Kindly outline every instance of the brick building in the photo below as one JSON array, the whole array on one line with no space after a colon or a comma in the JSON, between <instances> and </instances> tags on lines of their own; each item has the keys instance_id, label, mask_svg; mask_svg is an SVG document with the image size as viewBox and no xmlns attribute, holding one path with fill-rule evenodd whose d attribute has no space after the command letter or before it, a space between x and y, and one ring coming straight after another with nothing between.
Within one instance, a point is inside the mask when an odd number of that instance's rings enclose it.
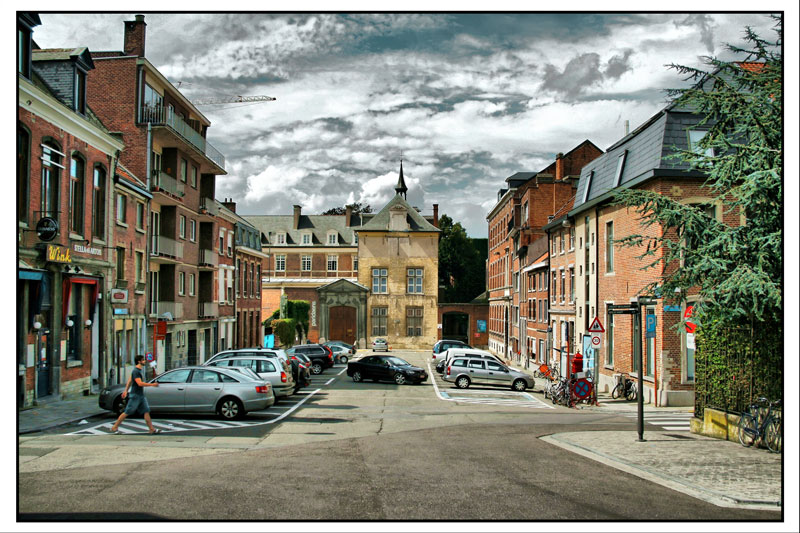
<instances>
[{"instance_id":1,"label":"brick building","mask_svg":"<svg viewBox=\"0 0 800 533\"><path fill-rule=\"evenodd\" d=\"M235 312L236 300L234 289L234 281L236 276L234 255L236 222L239 217L232 211L225 207L223 203L217 202L218 214L218 240L217 244L218 266L216 282L216 299L218 303L218 325L217 350L221 351L236 347L235 338L236 316Z\"/></svg>"},{"instance_id":2,"label":"brick building","mask_svg":"<svg viewBox=\"0 0 800 533\"><path fill-rule=\"evenodd\" d=\"M523 353L526 357L527 366L537 366L543 363L551 364L548 348L551 341L548 335L549 300L548 275L548 239L546 235L537 239L530 244L526 252L526 257L531 259L521 270L521 300L520 311L524 325L525 342L523 342Z\"/></svg>"},{"instance_id":3,"label":"brick building","mask_svg":"<svg viewBox=\"0 0 800 533\"><path fill-rule=\"evenodd\" d=\"M36 14L17 13L18 41L17 205L18 223L17 316L18 406L26 406L42 399L67 397L97 390L108 382L109 361L107 357L111 336L110 308L105 298L114 280L113 227L107 206L111 204L112 178L117 172L118 157L124 146L119 137L111 134L86 102L86 75L95 67L87 48L40 50L32 43L33 29L41 22Z\"/></svg>"},{"instance_id":4,"label":"brick building","mask_svg":"<svg viewBox=\"0 0 800 533\"><path fill-rule=\"evenodd\" d=\"M120 160L134 175L142 177L153 196L149 211L148 324L152 329L157 321L167 322L164 338L147 335L148 348L157 356L158 372L181 365L200 363L217 349L218 305L214 299L219 257L214 250L217 246L219 208L214 199L216 175L224 174L225 159L206 139L210 122L145 58L146 24L142 15L137 15L134 21L125 21L123 51L96 52L91 55L96 68L87 75L87 93L98 115L109 129L122 134L126 149Z\"/></svg>"},{"instance_id":5,"label":"brick building","mask_svg":"<svg viewBox=\"0 0 800 533\"><path fill-rule=\"evenodd\" d=\"M658 281L662 268L641 269L645 264L660 258L660 249L645 262L637 257L645 251L640 248L621 247L613 241L633 234L654 235L664 233L657 224L645 229L632 209L611 205L615 190L634 187L655 191L685 204L695 205L717 219L731 225L740 223L737 213L723 213L712 192L703 186L706 177L702 172L688 170L688 165L673 157L676 149L692 149L705 132L698 125L700 117L686 110L668 106L608 149L606 153L582 169L574 207L568 214L574 222L577 238L575 261L577 269L576 294L576 339L582 339L592 320L598 316L606 330L601 347L594 355L599 371L599 390L610 390L620 375L639 376L633 360L632 320L630 315L609 315L609 304L629 304L649 283ZM644 400L662 406L694 404L694 351L691 340L684 331L675 327L681 320L686 306L667 307L660 298L656 305L643 308L643 315L655 316L657 326L655 338L642 338L644 370ZM689 301L694 300L689 291Z\"/></svg>"}]
</instances>

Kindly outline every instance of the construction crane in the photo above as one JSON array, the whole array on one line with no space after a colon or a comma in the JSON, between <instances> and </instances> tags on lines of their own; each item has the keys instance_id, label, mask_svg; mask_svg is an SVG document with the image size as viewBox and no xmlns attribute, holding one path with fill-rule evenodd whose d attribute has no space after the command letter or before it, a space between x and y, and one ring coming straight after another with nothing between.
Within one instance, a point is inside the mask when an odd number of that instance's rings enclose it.
<instances>
[{"instance_id":1,"label":"construction crane","mask_svg":"<svg viewBox=\"0 0 800 533\"><path fill-rule=\"evenodd\" d=\"M227 97L220 97L200 99L191 101L192 104L197 106L202 105L214 105L234 103L246 103L268 101L275 101L276 97L264 96L231 96Z\"/></svg>"}]
</instances>

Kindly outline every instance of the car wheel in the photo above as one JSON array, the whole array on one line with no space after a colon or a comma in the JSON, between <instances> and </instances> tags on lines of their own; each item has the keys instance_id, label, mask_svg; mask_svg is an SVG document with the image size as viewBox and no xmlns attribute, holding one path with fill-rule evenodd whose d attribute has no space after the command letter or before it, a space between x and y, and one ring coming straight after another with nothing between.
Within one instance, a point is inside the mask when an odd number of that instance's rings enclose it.
<instances>
[{"instance_id":1,"label":"car wheel","mask_svg":"<svg viewBox=\"0 0 800 533\"><path fill-rule=\"evenodd\" d=\"M455 383L458 388L465 389L469 387L470 386L470 382L469 378L465 376L462 376L457 379Z\"/></svg>"},{"instance_id":2,"label":"car wheel","mask_svg":"<svg viewBox=\"0 0 800 533\"><path fill-rule=\"evenodd\" d=\"M239 399L232 397L226 397L221 400L218 406L218 413L223 419L230 420L234 420L242 418L245 414L244 407Z\"/></svg>"},{"instance_id":3,"label":"car wheel","mask_svg":"<svg viewBox=\"0 0 800 533\"><path fill-rule=\"evenodd\" d=\"M348 357L343 355L339 357L339 363L344 364L346 364L348 361Z\"/></svg>"},{"instance_id":4,"label":"car wheel","mask_svg":"<svg viewBox=\"0 0 800 533\"><path fill-rule=\"evenodd\" d=\"M318 362L314 362L311 367L311 372L312 374L317 375L322 373L323 369L322 365Z\"/></svg>"},{"instance_id":5,"label":"car wheel","mask_svg":"<svg viewBox=\"0 0 800 533\"><path fill-rule=\"evenodd\" d=\"M127 399L128 398L124 399L120 396L114 400L113 405L113 409L112 409L115 414L119 416L125 410L127 403Z\"/></svg>"},{"instance_id":6,"label":"car wheel","mask_svg":"<svg viewBox=\"0 0 800 533\"><path fill-rule=\"evenodd\" d=\"M405 375L400 372L396 372L394 376L394 379L397 385L402 385L406 383L406 379Z\"/></svg>"},{"instance_id":7,"label":"car wheel","mask_svg":"<svg viewBox=\"0 0 800 533\"><path fill-rule=\"evenodd\" d=\"M361 382L363 379L361 374L359 371L355 371L352 375L352 378L354 382Z\"/></svg>"},{"instance_id":8,"label":"car wheel","mask_svg":"<svg viewBox=\"0 0 800 533\"><path fill-rule=\"evenodd\" d=\"M512 389L516 391L522 392L526 390L527 386L524 380L522 379L518 379L514 381L512 385Z\"/></svg>"}]
</instances>

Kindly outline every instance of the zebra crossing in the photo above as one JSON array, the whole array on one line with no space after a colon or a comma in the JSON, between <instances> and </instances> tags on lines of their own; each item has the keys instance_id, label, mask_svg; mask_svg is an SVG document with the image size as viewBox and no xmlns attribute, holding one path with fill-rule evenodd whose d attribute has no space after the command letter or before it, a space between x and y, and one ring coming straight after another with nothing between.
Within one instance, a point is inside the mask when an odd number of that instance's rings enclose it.
<instances>
[{"instance_id":1,"label":"zebra crossing","mask_svg":"<svg viewBox=\"0 0 800 533\"><path fill-rule=\"evenodd\" d=\"M644 412L644 421L649 424L656 425L668 431L690 431L690 421L693 416L692 412L674 412L662 413ZM637 413L625 414L626 418L638 419Z\"/></svg>"},{"instance_id":2,"label":"zebra crossing","mask_svg":"<svg viewBox=\"0 0 800 533\"><path fill-rule=\"evenodd\" d=\"M337 371L333 374L309 375L310 386L306 389L302 390L287 399L283 399L278 403L265 410L248 413L247 419L238 421L217 419L209 420L202 418L193 419L175 418L163 419L157 416L152 419L153 426L165 433L173 433L191 431L228 429L273 424L280 421L288 416L321 390L322 387L329 385L347 369L345 364L337 364L330 370ZM118 428L121 434L144 434L150 431L143 419L133 419L127 418ZM114 420L84 428L65 434L70 435L110 435Z\"/></svg>"}]
</instances>

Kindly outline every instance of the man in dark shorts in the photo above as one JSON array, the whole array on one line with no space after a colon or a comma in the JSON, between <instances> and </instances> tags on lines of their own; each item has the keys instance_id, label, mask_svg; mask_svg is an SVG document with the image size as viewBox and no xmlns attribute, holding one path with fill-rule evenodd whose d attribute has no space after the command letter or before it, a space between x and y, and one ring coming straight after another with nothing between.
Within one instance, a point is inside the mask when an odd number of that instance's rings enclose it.
<instances>
[{"instance_id":1,"label":"man in dark shorts","mask_svg":"<svg viewBox=\"0 0 800 533\"><path fill-rule=\"evenodd\" d=\"M124 400L128 394L128 390L130 387L130 394L125 411L119 417L110 430L114 433L120 433L118 427L126 417L133 414L142 414L149 428L149 434L155 434L160 433L161 429L155 429L151 421L149 405L143 391L143 387L158 387L158 382L148 383L143 381L143 367L145 358L142 354L135 356L135 368L127 382L122 394Z\"/></svg>"}]
</instances>

